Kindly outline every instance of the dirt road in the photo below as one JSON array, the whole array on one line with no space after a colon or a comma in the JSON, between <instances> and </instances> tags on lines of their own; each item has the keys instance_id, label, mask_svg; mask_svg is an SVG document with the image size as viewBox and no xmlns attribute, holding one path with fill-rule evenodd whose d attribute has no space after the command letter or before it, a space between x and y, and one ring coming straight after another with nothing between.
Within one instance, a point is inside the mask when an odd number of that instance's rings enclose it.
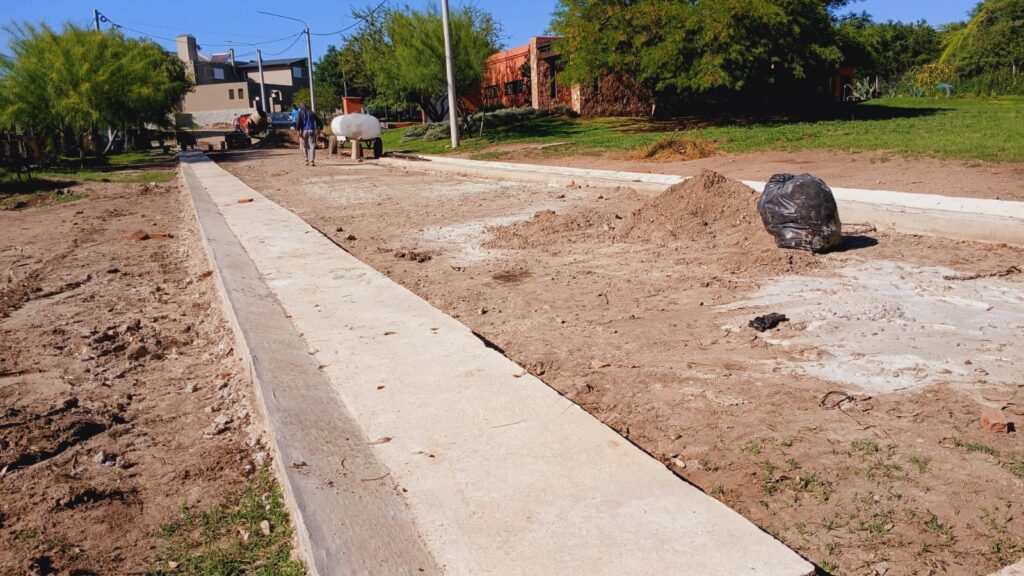
<instances>
[{"instance_id":1,"label":"dirt road","mask_svg":"<svg viewBox=\"0 0 1024 576\"><path fill-rule=\"evenodd\" d=\"M392 170L325 159L322 166L304 170L293 151L265 151L221 155L222 165L261 192L297 213L345 248L478 332L522 365L702 489L719 498L827 570L843 574L985 574L1024 555L1024 520L1015 509L1024 496L1024 453L1019 434L996 434L980 429L979 414L992 405L1020 411L1024 324L1024 278L1013 270L1024 261L1024 249L922 238L851 228L841 250L821 256L777 251L751 231L757 215L722 217L751 198L738 196L734 204L665 199L659 216L646 197L627 189L559 188ZM788 313L791 321L761 335L746 326L750 318L768 312Z\"/></svg>"},{"instance_id":2,"label":"dirt road","mask_svg":"<svg viewBox=\"0 0 1024 576\"><path fill-rule=\"evenodd\" d=\"M232 351L232 336L222 315L189 207L176 184L93 184L73 187L86 198L64 204L0 212L0 399L0 551L0 574L145 574L160 553L160 526L175 519L182 504L203 507L221 502L227 493L239 491L252 467L250 455L261 450L249 428L248 384Z\"/></svg>"}]
</instances>

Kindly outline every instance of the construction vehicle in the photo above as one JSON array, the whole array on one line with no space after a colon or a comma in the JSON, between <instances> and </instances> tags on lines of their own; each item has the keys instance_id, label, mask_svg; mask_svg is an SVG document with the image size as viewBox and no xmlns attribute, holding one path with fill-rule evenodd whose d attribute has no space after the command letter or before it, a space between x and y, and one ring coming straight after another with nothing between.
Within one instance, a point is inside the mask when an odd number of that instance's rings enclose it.
<instances>
[{"instance_id":1,"label":"construction vehicle","mask_svg":"<svg viewBox=\"0 0 1024 576\"><path fill-rule=\"evenodd\" d=\"M266 113L258 109L253 113L237 117L233 131L225 135L225 145L229 149L247 148L253 146L260 146L267 142L274 131Z\"/></svg>"}]
</instances>

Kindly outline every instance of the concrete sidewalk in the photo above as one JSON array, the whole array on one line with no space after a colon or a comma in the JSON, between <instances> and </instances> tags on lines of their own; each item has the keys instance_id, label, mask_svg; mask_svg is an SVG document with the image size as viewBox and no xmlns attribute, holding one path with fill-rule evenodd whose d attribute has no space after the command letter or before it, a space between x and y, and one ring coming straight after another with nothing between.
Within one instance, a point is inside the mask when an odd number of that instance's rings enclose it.
<instances>
[{"instance_id":1,"label":"concrete sidewalk","mask_svg":"<svg viewBox=\"0 0 1024 576\"><path fill-rule=\"evenodd\" d=\"M1024 202L954 197L926 194L832 187L843 223L872 224L879 229L972 241L999 242L1024 246ZM422 155L418 160L385 158L380 161L391 166L412 170L435 171L490 178L500 178L562 186L569 184L601 186L627 186L643 192L658 193L675 184L685 181L688 177L676 175L601 170L531 164L472 160L452 157ZM742 182L758 191L764 190L765 182L746 180Z\"/></svg>"},{"instance_id":2,"label":"concrete sidewalk","mask_svg":"<svg viewBox=\"0 0 1024 576\"><path fill-rule=\"evenodd\" d=\"M262 196L199 154L185 154L181 164L189 185L203 187L316 359L382 469L377 475L358 478L361 483L396 487L428 552L444 574L676 575L804 575L813 573L813 566L730 509L681 480L655 460L477 338L468 328L345 252L292 213ZM296 416L274 419L272 434L299 438L310 421ZM324 515L306 516L301 509L295 519L307 532L340 538L337 527L314 526L331 520ZM315 458L307 458L305 472L326 481L334 477ZM344 458L346 447L332 443L308 449ZM312 547L333 548L314 541ZM373 534L374 526L359 526Z\"/></svg>"}]
</instances>

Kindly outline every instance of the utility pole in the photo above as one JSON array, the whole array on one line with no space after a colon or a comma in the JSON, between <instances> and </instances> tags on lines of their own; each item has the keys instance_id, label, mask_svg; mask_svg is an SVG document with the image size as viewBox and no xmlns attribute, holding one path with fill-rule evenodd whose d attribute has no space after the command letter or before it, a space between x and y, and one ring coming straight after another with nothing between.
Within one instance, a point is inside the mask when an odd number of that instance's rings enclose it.
<instances>
[{"instance_id":1,"label":"utility pole","mask_svg":"<svg viewBox=\"0 0 1024 576\"><path fill-rule=\"evenodd\" d=\"M313 65L311 48L310 31L307 25L305 31L307 43L307 58L310 95L310 108L315 114L316 110L313 76Z\"/></svg>"},{"instance_id":2,"label":"utility pole","mask_svg":"<svg viewBox=\"0 0 1024 576\"><path fill-rule=\"evenodd\" d=\"M310 109L315 112L316 111L315 100L313 77L314 68L312 59L311 42L311 36L308 24L304 21L300 19L288 16L262 11L256 11L261 14L301 22L304 26L304 34L306 35L307 51L307 56L310 96Z\"/></svg>"},{"instance_id":3,"label":"utility pole","mask_svg":"<svg viewBox=\"0 0 1024 576\"><path fill-rule=\"evenodd\" d=\"M99 14L98 10L95 9L93 10L94 14L93 16L95 29L96 32L100 32L100 21Z\"/></svg>"},{"instance_id":4,"label":"utility pole","mask_svg":"<svg viewBox=\"0 0 1024 576\"><path fill-rule=\"evenodd\" d=\"M442 6L442 15L444 31L444 38L445 56L448 91L449 117L451 140L451 147L456 149L459 145L457 98L453 66L451 44L451 38L449 22L449 17L448 0L441 0Z\"/></svg>"},{"instance_id":5,"label":"utility pole","mask_svg":"<svg viewBox=\"0 0 1024 576\"><path fill-rule=\"evenodd\" d=\"M257 59L260 82L260 94L261 108L263 112L269 114L266 105L266 101L263 69L262 65L261 50L257 48Z\"/></svg>"}]
</instances>

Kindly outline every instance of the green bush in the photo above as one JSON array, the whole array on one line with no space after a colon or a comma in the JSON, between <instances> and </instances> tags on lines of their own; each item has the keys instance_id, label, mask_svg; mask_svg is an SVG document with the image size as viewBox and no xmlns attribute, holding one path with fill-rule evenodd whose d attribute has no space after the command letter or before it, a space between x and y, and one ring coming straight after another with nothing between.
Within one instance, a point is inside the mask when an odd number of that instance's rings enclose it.
<instances>
[{"instance_id":1,"label":"green bush","mask_svg":"<svg viewBox=\"0 0 1024 576\"><path fill-rule=\"evenodd\" d=\"M437 141L449 138L450 134L450 129L448 121L444 121L428 124L425 132L421 138L425 141Z\"/></svg>"},{"instance_id":2,"label":"green bush","mask_svg":"<svg viewBox=\"0 0 1024 576\"><path fill-rule=\"evenodd\" d=\"M405 141L422 138L430 125L428 124L422 124L418 125L414 125L407 128L405 132L403 137L403 141Z\"/></svg>"},{"instance_id":3,"label":"green bush","mask_svg":"<svg viewBox=\"0 0 1024 576\"><path fill-rule=\"evenodd\" d=\"M481 121L485 130L509 126L543 117L556 116L577 116L567 105L560 104L550 109L538 110L529 107L509 108L501 108L491 111L478 112L462 118L461 125L462 132L468 137L481 133ZM419 139L426 141L436 141L445 139L449 137L449 125L447 121L412 126L406 129L402 140L407 141Z\"/></svg>"}]
</instances>

